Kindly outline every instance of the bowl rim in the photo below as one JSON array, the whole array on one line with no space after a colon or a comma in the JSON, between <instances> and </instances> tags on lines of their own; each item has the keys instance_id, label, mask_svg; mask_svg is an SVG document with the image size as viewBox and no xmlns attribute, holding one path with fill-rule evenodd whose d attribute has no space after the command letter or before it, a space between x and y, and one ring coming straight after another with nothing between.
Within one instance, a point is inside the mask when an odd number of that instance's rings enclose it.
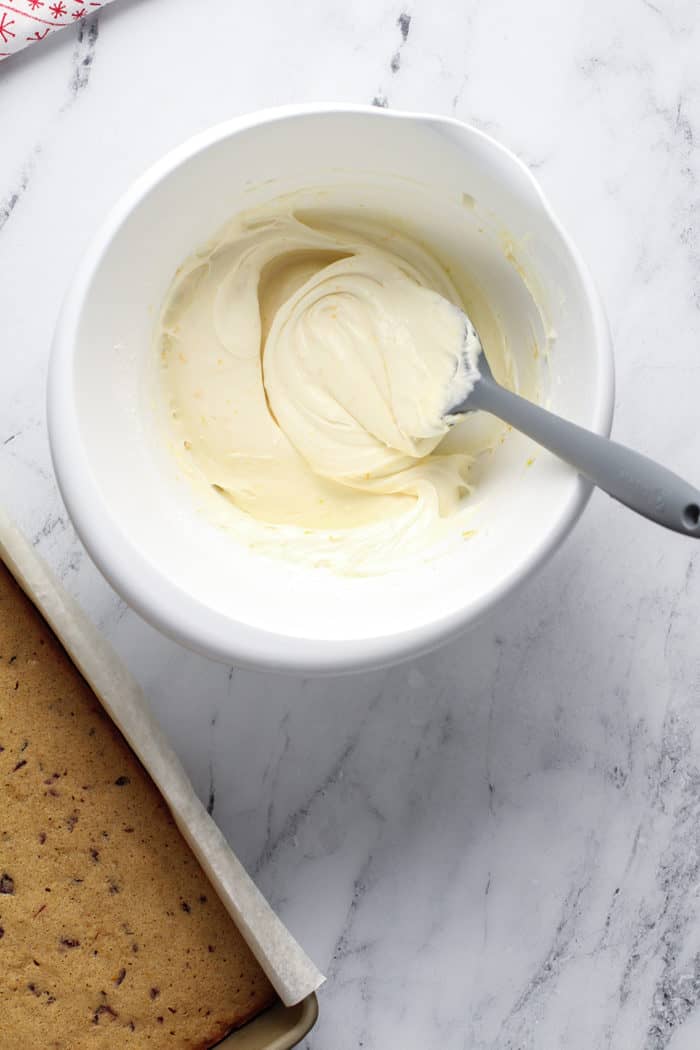
<instances>
[{"instance_id":1,"label":"bowl rim","mask_svg":"<svg viewBox=\"0 0 700 1050\"><path fill-rule=\"evenodd\" d=\"M602 301L587 267L531 171L511 150L479 129L452 117L352 104L302 104L265 109L224 121L185 140L150 166L117 200L92 238L69 285L54 334L49 367L47 395L48 429L52 460L62 498L85 549L106 579L136 612L170 638L209 657L243 667L301 674L338 674L390 665L435 649L480 620L532 576L561 543L579 519L593 487L581 477L573 477L564 510L517 569L484 596L426 624L373 638L345 639L314 639L280 634L247 624L212 609L171 581L138 551L113 517L99 492L83 445L75 405L73 366L78 324L91 280L118 229L137 205L160 182L189 159L218 142L253 127L318 115L361 115L380 120L410 121L440 128L457 128L501 153L523 177L565 247L577 271L591 315L595 336L593 344L599 378L594 394L592 430L609 436L612 424L615 385L611 336Z\"/></svg>"}]
</instances>

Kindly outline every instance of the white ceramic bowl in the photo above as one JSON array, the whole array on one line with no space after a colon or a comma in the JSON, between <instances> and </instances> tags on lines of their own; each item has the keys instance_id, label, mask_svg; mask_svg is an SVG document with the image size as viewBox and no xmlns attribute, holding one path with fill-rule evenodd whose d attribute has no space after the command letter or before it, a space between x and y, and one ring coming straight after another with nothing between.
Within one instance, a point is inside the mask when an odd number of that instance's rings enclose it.
<instances>
[{"instance_id":1,"label":"white ceramic bowl","mask_svg":"<svg viewBox=\"0 0 700 1050\"><path fill-rule=\"evenodd\" d=\"M94 238L70 287L56 332L49 378L49 430L54 465L64 500L85 547L114 588L142 615L168 635L205 654L241 665L314 674L383 665L425 651L463 630L505 597L513 602L516 587L551 554L576 521L590 490L572 471L542 452L528 470L533 445L515 433L500 447L480 486L477 535L450 554L405 572L356 580L253 555L199 514L190 487L170 475L147 423L143 379L159 304L178 264L234 213L295 186L376 178L421 188L426 205L418 219L432 248L449 256L464 252L516 343L537 319L504 243L512 244L558 337L548 363L549 402L555 411L600 433L610 433L613 399L612 353L604 311L583 263L526 167L507 150L480 132L453 120L360 107L290 107L233 120L191 139L156 164L127 191Z\"/></svg>"}]
</instances>

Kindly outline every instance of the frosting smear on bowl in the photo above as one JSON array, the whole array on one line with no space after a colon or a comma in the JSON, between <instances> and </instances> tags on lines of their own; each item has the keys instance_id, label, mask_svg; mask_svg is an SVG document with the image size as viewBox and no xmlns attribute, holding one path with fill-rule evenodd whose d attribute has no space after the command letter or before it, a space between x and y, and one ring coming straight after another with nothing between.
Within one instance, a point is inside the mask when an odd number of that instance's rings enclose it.
<instances>
[{"instance_id":1,"label":"frosting smear on bowl","mask_svg":"<svg viewBox=\"0 0 700 1050\"><path fill-rule=\"evenodd\" d=\"M342 572L377 572L393 566L397 559L436 546L463 527L454 521L467 504L469 467L475 451L446 438L451 421L445 407L467 396L477 376L477 348L465 338L462 296L448 272L421 243L375 217L304 211L288 199L238 217L180 268L166 298L159 321L157 339L171 442L188 474L218 500L206 506L246 542L273 553L326 565Z\"/></svg>"}]
</instances>

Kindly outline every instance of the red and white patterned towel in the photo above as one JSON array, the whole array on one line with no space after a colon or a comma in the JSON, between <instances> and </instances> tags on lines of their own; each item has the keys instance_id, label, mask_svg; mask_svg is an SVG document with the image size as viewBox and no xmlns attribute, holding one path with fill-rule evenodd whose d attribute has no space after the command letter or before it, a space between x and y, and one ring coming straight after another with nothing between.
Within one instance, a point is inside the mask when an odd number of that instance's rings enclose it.
<instances>
[{"instance_id":1,"label":"red and white patterned towel","mask_svg":"<svg viewBox=\"0 0 700 1050\"><path fill-rule=\"evenodd\" d=\"M0 0L0 60L20 50L29 44L45 39L52 31L65 27L93 13L111 0L46 0Z\"/></svg>"}]
</instances>

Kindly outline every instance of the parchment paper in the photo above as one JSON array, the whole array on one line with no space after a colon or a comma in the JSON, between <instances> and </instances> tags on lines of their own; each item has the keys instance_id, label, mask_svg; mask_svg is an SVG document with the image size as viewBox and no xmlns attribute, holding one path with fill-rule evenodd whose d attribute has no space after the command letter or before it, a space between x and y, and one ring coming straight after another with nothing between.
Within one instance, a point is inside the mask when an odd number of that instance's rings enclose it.
<instances>
[{"instance_id":1,"label":"parchment paper","mask_svg":"<svg viewBox=\"0 0 700 1050\"><path fill-rule=\"evenodd\" d=\"M0 557L58 636L62 644L161 791L178 826L285 1006L295 1005L321 985L325 979L272 910L225 841L224 837L198 798L182 766L150 712L144 694L119 658L4 512L0 508Z\"/></svg>"}]
</instances>

